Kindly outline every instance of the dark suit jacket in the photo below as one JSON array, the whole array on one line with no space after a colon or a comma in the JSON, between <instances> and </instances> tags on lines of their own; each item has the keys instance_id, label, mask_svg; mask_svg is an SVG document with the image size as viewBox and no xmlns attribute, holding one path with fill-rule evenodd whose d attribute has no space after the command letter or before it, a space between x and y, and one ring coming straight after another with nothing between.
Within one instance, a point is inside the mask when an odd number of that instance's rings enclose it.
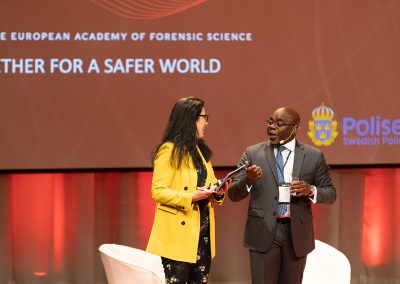
<instances>
[{"instance_id":1,"label":"dark suit jacket","mask_svg":"<svg viewBox=\"0 0 400 284\"><path fill-rule=\"evenodd\" d=\"M252 187L250 193L247 190L246 179L246 175L244 171L234 179L232 184L228 192L229 198L233 201L239 201L250 194L247 221L244 234L244 246L251 250L262 252L266 252L271 246L275 234L276 224L276 217L278 205L278 178L274 153L272 145L267 141L248 147L245 151L240 161L240 165L244 164L247 160L252 165L257 165L262 168L263 176ZM297 176L311 185L317 186L317 203L323 203L332 204L336 199L336 191L331 181L329 173L329 168L322 153L319 149L297 142L296 143L294 155L293 176ZM312 201L307 197L292 197L290 205L292 239L295 252L298 257L305 256L314 249L315 245L314 241L313 222L313 218L311 209Z\"/></svg>"}]
</instances>

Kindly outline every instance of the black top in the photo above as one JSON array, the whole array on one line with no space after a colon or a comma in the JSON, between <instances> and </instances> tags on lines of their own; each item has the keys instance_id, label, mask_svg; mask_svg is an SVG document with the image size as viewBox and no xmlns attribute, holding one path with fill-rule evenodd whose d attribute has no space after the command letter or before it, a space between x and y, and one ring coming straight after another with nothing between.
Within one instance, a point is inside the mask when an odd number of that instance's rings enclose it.
<instances>
[{"instance_id":1,"label":"black top","mask_svg":"<svg viewBox=\"0 0 400 284\"><path fill-rule=\"evenodd\" d=\"M197 202L200 212L200 235L201 237L210 235L209 234L209 213L207 205L208 203L208 199L202 199L204 200L200 200ZM197 187L201 187L205 186L205 182L207 177L207 172L206 168L203 163L201 169L197 169L198 178Z\"/></svg>"}]
</instances>

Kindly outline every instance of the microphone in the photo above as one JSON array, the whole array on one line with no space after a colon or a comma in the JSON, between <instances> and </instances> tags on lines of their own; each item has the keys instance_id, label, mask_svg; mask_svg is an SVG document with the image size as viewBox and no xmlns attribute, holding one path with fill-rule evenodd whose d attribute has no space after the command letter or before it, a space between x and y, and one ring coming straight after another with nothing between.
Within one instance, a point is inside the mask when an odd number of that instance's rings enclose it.
<instances>
[{"instance_id":1,"label":"microphone","mask_svg":"<svg viewBox=\"0 0 400 284\"><path fill-rule=\"evenodd\" d=\"M281 145L287 142L294 132L294 130L298 127L295 125L292 129L292 130L287 138L285 139L280 140L279 143Z\"/></svg>"}]
</instances>

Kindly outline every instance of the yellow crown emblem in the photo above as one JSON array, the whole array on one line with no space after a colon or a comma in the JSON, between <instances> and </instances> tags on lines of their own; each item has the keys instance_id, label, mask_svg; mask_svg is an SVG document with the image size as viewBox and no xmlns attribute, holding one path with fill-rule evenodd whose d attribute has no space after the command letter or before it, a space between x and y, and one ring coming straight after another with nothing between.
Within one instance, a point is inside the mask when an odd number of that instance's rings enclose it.
<instances>
[{"instance_id":1,"label":"yellow crown emblem","mask_svg":"<svg viewBox=\"0 0 400 284\"><path fill-rule=\"evenodd\" d=\"M323 104L319 107L315 108L312 112L312 116L314 120L332 120L334 116L334 113L332 109L324 105L324 103L321 103Z\"/></svg>"},{"instance_id":2,"label":"yellow crown emblem","mask_svg":"<svg viewBox=\"0 0 400 284\"><path fill-rule=\"evenodd\" d=\"M312 112L313 121L309 121L309 130L308 135L311 139L314 144L318 146L328 146L333 143L334 140L338 134L337 127L337 121L333 120L334 114L333 110L322 103L320 107L315 108Z\"/></svg>"}]
</instances>

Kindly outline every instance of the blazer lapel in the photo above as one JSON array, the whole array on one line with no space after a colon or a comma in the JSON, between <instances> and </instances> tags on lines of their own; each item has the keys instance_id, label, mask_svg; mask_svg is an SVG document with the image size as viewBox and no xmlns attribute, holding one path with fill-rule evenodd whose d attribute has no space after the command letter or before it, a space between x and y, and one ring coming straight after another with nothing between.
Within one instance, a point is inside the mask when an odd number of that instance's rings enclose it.
<instances>
[{"instance_id":1,"label":"blazer lapel","mask_svg":"<svg viewBox=\"0 0 400 284\"><path fill-rule=\"evenodd\" d=\"M265 149L265 151L266 159L273 175L276 183L278 185L279 183L277 169L276 165L276 161L274 153L273 145L272 145L268 142L266 142Z\"/></svg>"},{"instance_id":2,"label":"blazer lapel","mask_svg":"<svg viewBox=\"0 0 400 284\"><path fill-rule=\"evenodd\" d=\"M294 156L293 167L292 176L301 178L300 177L301 168L304 160L305 155L303 146L297 142L296 143Z\"/></svg>"}]
</instances>

